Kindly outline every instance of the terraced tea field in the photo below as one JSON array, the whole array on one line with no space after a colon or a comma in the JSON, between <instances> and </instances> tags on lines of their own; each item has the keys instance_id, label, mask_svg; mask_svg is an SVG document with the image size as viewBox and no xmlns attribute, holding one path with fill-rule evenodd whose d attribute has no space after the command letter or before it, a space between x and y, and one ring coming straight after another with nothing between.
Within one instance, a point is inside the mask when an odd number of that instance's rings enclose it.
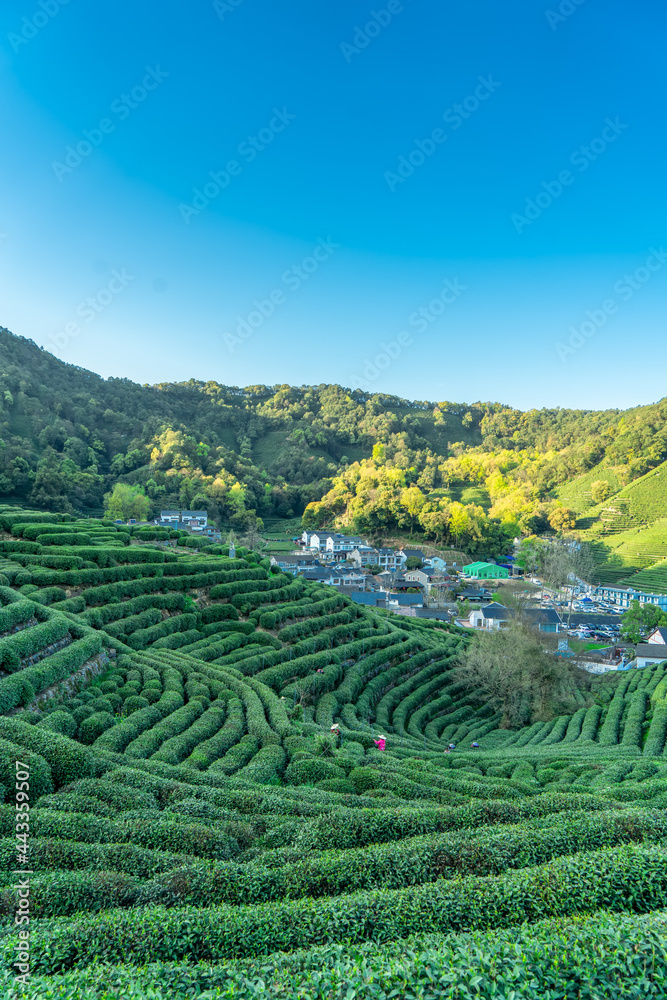
<instances>
[{"instance_id":1,"label":"terraced tea field","mask_svg":"<svg viewBox=\"0 0 667 1000\"><path fill-rule=\"evenodd\" d=\"M326 588L279 573L244 549L231 560L219 546L178 554L111 524L0 508L0 737L3 996L38 998L376 998L494 998L659 997L667 994L667 759L667 665L599 678L576 712L514 732L498 729L500 718L457 681L453 664L468 640L458 629L371 611ZM30 915L29 949L15 919ZM16 869L30 871L28 898ZM24 983L14 977L30 965Z\"/></svg>"}]
</instances>

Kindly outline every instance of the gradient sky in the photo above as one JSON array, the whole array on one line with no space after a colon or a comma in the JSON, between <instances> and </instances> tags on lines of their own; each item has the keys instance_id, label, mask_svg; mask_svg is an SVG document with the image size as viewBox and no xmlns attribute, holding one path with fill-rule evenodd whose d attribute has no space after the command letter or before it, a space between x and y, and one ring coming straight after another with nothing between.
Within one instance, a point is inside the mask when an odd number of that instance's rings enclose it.
<instances>
[{"instance_id":1,"label":"gradient sky","mask_svg":"<svg viewBox=\"0 0 667 1000\"><path fill-rule=\"evenodd\" d=\"M4 0L0 10L0 323L73 364L140 382L201 378L233 385L336 382L428 400L497 400L518 406L622 407L655 401L664 395L665 292L667 281L665 172L664 47L667 12L657 1L435 0L273 0Z\"/></svg>"}]
</instances>

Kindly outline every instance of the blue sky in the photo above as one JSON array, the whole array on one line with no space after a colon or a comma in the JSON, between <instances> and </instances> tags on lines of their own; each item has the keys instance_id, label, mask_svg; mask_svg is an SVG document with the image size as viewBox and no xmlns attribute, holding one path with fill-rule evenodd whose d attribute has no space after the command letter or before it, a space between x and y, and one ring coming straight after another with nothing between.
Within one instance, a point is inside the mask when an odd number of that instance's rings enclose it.
<instances>
[{"instance_id":1,"label":"blue sky","mask_svg":"<svg viewBox=\"0 0 667 1000\"><path fill-rule=\"evenodd\" d=\"M518 406L631 406L664 396L663 364L667 256L663 58L667 13L653 0L535 0L447 2L436 0L337 1L187 0L5 0L0 11L0 132L0 323L73 364L140 382L202 378L234 385L337 382L429 400L498 400Z\"/></svg>"}]
</instances>

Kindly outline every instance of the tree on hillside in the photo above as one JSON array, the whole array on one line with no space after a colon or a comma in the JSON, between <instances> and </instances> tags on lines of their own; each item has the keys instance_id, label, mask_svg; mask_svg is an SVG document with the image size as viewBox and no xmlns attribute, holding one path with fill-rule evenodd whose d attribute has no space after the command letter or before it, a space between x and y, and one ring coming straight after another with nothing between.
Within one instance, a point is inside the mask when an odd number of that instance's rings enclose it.
<instances>
[{"instance_id":1,"label":"tree on hillside","mask_svg":"<svg viewBox=\"0 0 667 1000\"><path fill-rule=\"evenodd\" d=\"M635 600L631 602L630 608L624 614L621 621L621 637L627 641L635 644L641 642L646 633L657 627L667 626L667 614L654 604L644 603Z\"/></svg>"},{"instance_id":2,"label":"tree on hillside","mask_svg":"<svg viewBox=\"0 0 667 1000\"><path fill-rule=\"evenodd\" d=\"M539 568L544 584L555 591L567 586L571 586L568 613L568 626L570 620L574 598L574 588L579 580L586 583L592 582L595 566L595 562L590 545L574 540L560 539L543 544L540 550L540 564Z\"/></svg>"},{"instance_id":3,"label":"tree on hillside","mask_svg":"<svg viewBox=\"0 0 667 1000\"><path fill-rule=\"evenodd\" d=\"M516 556L516 565L523 569L526 575L533 575L537 571L540 561L540 554L543 547L544 543L533 534L529 537L521 540Z\"/></svg>"},{"instance_id":4,"label":"tree on hillside","mask_svg":"<svg viewBox=\"0 0 667 1000\"><path fill-rule=\"evenodd\" d=\"M608 482L604 480L597 480L591 484L591 498L594 503L597 504L604 502L609 496L611 492L611 488Z\"/></svg>"},{"instance_id":5,"label":"tree on hillside","mask_svg":"<svg viewBox=\"0 0 667 1000\"><path fill-rule=\"evenodd\" d=\"M566 531L571 530L575 527L576 521L576 512L566 507L558 506L553 510L549 516L549 523L554 530L560 533Z\"/></svg>"},{"instance_id":6,"label":"tree on hillside","mask_svg":"<svg viewBox=\"0 0 667 1000\"><path fill-rule=\"evenodd\" d=\"M549 588L557 591L568 583L568 578L573 571L572 566L572 552L569 545L559 540L555 540L551 544L547 543L540 548L539 555L539 572L544 585Z\"/></svg>"},{"instance_id":7,"label":"tree on hillside","mask_svg":"<svg viewBox=\"0 0 667 1000\"><path fill-rule=\"evenodd\" d=\"M104 505L105 515L113 520L119 519L126 520L133 518L140 522L147 519L150 509L150 501L144 494L143 486L133 486L123 483L116 483L111 493L107 493L104 498Z\"/></svg>"},{"instance_id":8,"label":"tree on hillside","mask_svg":"<svg viewBox=\"0 0 667 1000\"><path fill-rule=\"evenodd\" d=\"M266 543L260 533L264 526L261 518L255 518L252 522L248 524L247 532L242 539L242 544L252 551L258 551L265 547Z\"/></svg>"},{"instance_id":9,"label":"tree on hillside","mask_svg":"<svg viewBox=\"0 0 667 1000\"><path fill-rule=\"evenodd\" d=\"M513 728L574 711L578 708L575 691L585 686L586 680L582 672L571 666L567 660L556 656L545 648L543 635L516 617L510 621L508 628L475 634L470 645L455 669L458 680L465 684L469 694L481 703L490 702L494 709L502 712L501 728Z\"/></svg>"},{"instance_id":10,"label":"tree on hillside","mask_svg":"<svg viewBox=\"0 0 667 1000\"><path fill-rule=\"evenodd\" d=\"M451 505L451 511L449 529L450 533L454 540L455 545L458 547L462 533L471 533L473 528L473 523L467 509L461 504L456 502Z\"/></svg>"}]
</instances>

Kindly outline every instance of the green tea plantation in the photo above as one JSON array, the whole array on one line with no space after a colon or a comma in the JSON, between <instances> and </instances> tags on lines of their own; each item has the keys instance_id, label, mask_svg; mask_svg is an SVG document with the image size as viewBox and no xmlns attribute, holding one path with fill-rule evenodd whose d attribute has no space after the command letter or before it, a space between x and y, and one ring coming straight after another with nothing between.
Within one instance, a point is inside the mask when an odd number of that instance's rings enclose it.
<instances>
[{"instance_id":1,"label":"green tea plantation","mask_svg":"<svg viewBox=\"0 0 667 1000\"><path fill-rule=\"evenodd\" d=\"M275 572L268 560L240 548L233 559L221 546L189 548L172 533L0 506L0 803L1 996L38 1000L86 998L373 1000L633 998L667 996L667 665L600 677L575 713L513 732L457 678L455 665L469 638L455 627L369 610L327 587Z\"/></svg>"}]
</instances>

